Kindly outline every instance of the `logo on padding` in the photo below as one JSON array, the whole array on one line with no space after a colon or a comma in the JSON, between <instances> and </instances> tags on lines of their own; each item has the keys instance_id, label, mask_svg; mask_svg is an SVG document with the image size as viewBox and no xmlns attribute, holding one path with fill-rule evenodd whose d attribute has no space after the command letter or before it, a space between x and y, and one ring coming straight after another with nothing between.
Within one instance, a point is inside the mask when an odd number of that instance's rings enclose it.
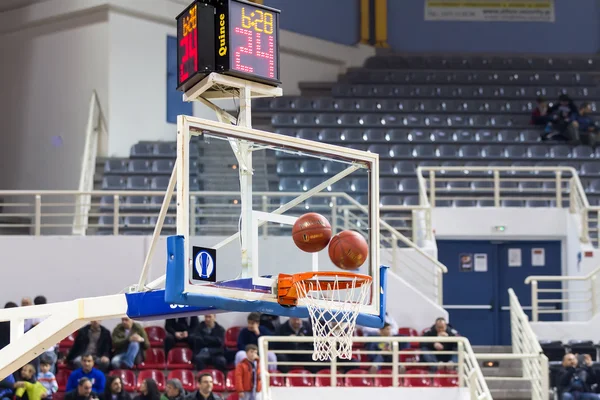
<instances>
[{"instance_id":1,"label":"logo on padding","mask_svg":"<svg viewBox=\"0 0 600 400\"><path fill-rule=\"evenodd\" d=\"M195 280L214 282L216 281L216 253L215 249L197 247L193 247L193 256L194 264L192 278Z\"/></svg>"}]
</instances>

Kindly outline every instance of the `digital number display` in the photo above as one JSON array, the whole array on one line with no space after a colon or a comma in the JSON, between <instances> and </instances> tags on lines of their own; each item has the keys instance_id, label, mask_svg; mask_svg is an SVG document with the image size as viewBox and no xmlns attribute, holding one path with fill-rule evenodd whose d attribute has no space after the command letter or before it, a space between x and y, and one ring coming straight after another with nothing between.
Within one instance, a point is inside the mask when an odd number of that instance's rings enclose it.
<instances>
[{"instance_id":1,"label":"digital number display","mask_svg":"<svg viewBox=\"0 0 600 400\"><path fill-rule=\"evenodd\" d=\"M178 85L181 85L198 72L198 45L197 4L193 4L178 20L178 77Z\"/></svg>"},{"instance_id":2,"label":"digital number display","mask_svg":"<svg viewBox=\"0 0 600 400\"><path fill-rule=\"evenodd\" d=\"M260 8L244 2L231 1L229 7L229 25L230 69L272 81L279 81L278 54L278 13L265 8Z\"/></svg>"}]
</instances>

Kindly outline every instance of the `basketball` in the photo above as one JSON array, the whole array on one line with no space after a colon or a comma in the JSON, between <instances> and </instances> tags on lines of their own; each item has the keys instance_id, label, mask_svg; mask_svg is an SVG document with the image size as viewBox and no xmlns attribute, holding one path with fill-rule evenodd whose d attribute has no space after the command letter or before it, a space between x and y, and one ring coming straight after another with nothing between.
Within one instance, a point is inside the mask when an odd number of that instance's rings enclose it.
<instances>
[{"instance_id":1,"label":"basketball","mask_svg":"<svg viewBox=\"0 0 600 400\"><path fill-rule=\"evenodd\" d=\"M350 230L344 230L331 238L328 251L332 263L338 267L345 270L354 270L360 267L365 261L368 255L368 244L364 237L360 233Z\"/></svg>"},{"instance_id":2,"label":"basketball","mask_svg":"<svg viewBox=\"0 0 600 400\"><path fill-rule=\"evenodd\" d=\"M306 252L312 253L320 251L324 249L330 241L332 233L331 226L328 220L323 216L317 213L307 213L298 218L294 224L292 230L292 235L294 242L299 249Z\"/></svg>"}]
</instances>

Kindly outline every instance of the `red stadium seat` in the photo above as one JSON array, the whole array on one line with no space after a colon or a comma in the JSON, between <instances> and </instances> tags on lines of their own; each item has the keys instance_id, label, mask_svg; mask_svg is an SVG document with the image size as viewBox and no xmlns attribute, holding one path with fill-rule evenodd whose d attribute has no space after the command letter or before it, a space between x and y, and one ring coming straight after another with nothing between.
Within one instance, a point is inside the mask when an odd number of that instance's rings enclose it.
<instances>
[{"instance_id":1,"label":"red stadium seat","mask_svg":"<svg viewBox=\"0 0 600 400\"><path fill-rule=\"evenodd\" d=\"M162 370L166 368L166 363L164 350L161 348L151 348L145 351L145 360L141 363L137 365L137 368L141 370L146 369L157 369Z\"/></svg>"},{"instance_id":2,"label":"red stadium seat","mask_svg":"<svg viewBox=\"0 0 600 400\"><path fill-rule=\"evenodd\" d=\"M404 377L404 386L409 387L431 387L431 378L424 376L415 376L413 377ZM405 371L406 374L411 375L426 375L430 373L427 370L421 369L413 369Z\"/></svg>"},{"instance_id":3,"label":"red stadium seat","mask_svg":"<svg viewBox=\"0 0 600 400\"><path fill-rule=\"evenodd\" d=\"M56 374L56 378L58 386L58 390L59 392L63 392L65 391L69 376L71 374L72 370L66 369L60 369Z\"/></svg>"},{"instance_id":4,"label":"red stadium seat","mask_svg":"<svg viewBox=\"0 0 600 400\"><path fill-rule=\"evenodd\" d=\"M324 369L319 371L318 370L315 380L315 386L320 387L327 387L331 386L331 369ZM336 387L344 387L344 382L342 373L338 372L336 379Z\"/></svg>"},{"instance_id":5,"label":"red stadium seat","mask_svg":"<svg viewBox=\"0 0 600 400\"><path fill-rule=\"evenodd\" d=\"M374 386L379 387L392 387L393 385L392 370L390 369L382 369L378 371L378 376L374 378ZM401 386L400 382L400 378L398 378L399 382L399 386Z\"/></svg>"},{"instance_id":6,"label":"red stadium seat","mask_svg":"<svg viewBox=\"0 0 600 400\"><path fill-rule=\"evenodd\" d=\"M149 326L144 328L147 334L151 347L163 348L164 344L164 341L166 337L166 332L164 328L159 326Z\"/></svg>"},{"instance_id":7,"label":"red stadium seat","mask_svg":"<svg viewBox=\"0 0 600 400\"><path fill-rule=\"evenodd\" d=\"M399 355L399 359L400 363L418 363L420 359L418 354L414 353L414 354L407 353L403 354L402 353ZM417 365L406 365L403 367L407 370L416 369L420 369L421 367ZM406 352L418 351L418 349L406 349L401 351Z\"/></svg>"},{"instance_id":8,"label":"red stadium seat","mask_svg":"<svg viewBox=\"0 0 600 400\"><path fill-rule=\"evenodd\" d=\"M279 376L270 375L270 386L282 387L285 386L285 381L284 376L279 375ZM274 374L281 374L281 372L279 371L275 371Z\"/></svg>"},{"instance_id":9,"label":"red stadium seat","mask_svg":"<svg viewBox=\"0 0 600 400\"><path fill-rule=\"evenodd\" d=\"M345 387L366 387L373 386L373 378L362 376L369 373L365 370L359 369L353 369L346 372L345 377Z\"/></svg>"},{"instance_id":10,"label":"red stadium seat","mask_svg":"<svg viewBox=\"0 0 600 400\"><path fill-rule=\"evenodd\" d=\"M228 396L227 396L226 400L239 400L239 396L238 393L234 393L236 392L232 393Z\"/></svg>"},{"instance_id":11,"label":"red stadium seat","mask_svg":"<svg viewBox=\"0 0 600 400\"><path fill-rule=\"evenodd\" d=\"M137 385L138 392L141 384L145 379L153 379L157 384L158 389L160 392L164 392L166 384L165 376L162 371L158 370L141 370L138 376Z\"/></svg>"},{"instance_id":12,"label":"red stadium seat","mask_svg":"<svg viewBox=\"0 0 600 400\"><path fill-rule=\"evenodd\" d=\"M66 354L73 345L76 337L77 337L78 331L76 331L71 334L59 342L58 349L59 347L59 351Z\"/></svg>"},{"instance_id":13,"label":"red stadium seat","mask_svg":"<svg viewBox=\"0 0 600 400\"><path fill-rule=\"evenodd\" d=\"M230 392L235 392L235 370L229 370L227 374L225 382L225 391Z\"/></svg>"},{"instance_id":14,"label":"red stadium seat","mask_svg":"<svg viewBox=\"0 0 600 400\"><path fill-rule=\"evenodd\" d=\"M215 369L205 369L198 372L197 375L198 376L201 374L209 374L212 376L213 380L213 391L216 392L221 392L225 391L225 378L224 374L220 371Z\"/></svg>"},{"instance_id":15,"label":"red stadium seat","mask_svg":"<svg viewBox=\"0 0 600 400\"><path fill-rule=\"evenodd\" d=\"M171 379L179 379L181 382L185 391L190 392L196 390L196 386L194 374L191 370L183 369L178 369L170 371L167 377L167 381Z\"/></svg>"},{"instance_id":16,"label":"red stadium seat","mask_svg":"<svg viewBox=\"0 0 600 400\"><path fill-rule=\"evenodd\" d=\"M227 330L225 336L225 345L226 349L231 350L237 350L237 342L239 334L242 328L243 327L232 327L228 329Z\"/></svg>"},{"instance_id":17,"label":"red stadium seat","mask_svg":"<svg viewBox=\"0 0 600 400\"><path fill-rule=\"evenodd\" d=\"M64 392L56 392L58 393L54 393L52 397L53 400L64 400L66 393Z\"/></svg>"},{"instance_id":18,"label":"red stadium seat","mask_svg":"<svg viewBox=\"0 0 600 400\"><path fill-rule=\"evenodd\" d=\"M133 392L137 389L136 376L132 370L124 369L118 369L110 372L109 375L112 376L119 376L122 382L123 388L126 392Z\"/></svg>"},{"instance_id":19,"label":"red stadium seat","mask_svg":"<svg viewBox=\"0 0 600 400\"><path fill-rule=\"evenodd\" d=\"M458 376L455 371L442 370L437 372L438 375L453 375L451 376L435 376L433 379L433 387L455 387L459 386L459 381Z\"/></svg>"},{"instance_id":20,"label":"red stadium seat","mask_svg":"<svg viewBox=\"0 0 600 400\"><path fill-rule=\"evenodd\" d=\"M192 364L193 354L190 348L173 348L169 353L167 357L167 369L193 369L194 365Z\"/></svg>"},{"instance_id":21,"label":"red stadium seat","mask_svg":"<svg viewBox=\"0 0 600 400\"><path fill-rule=\"evenodd\" d=\"M417 330L413 328L407 327L400 327L398 331L398 335L403 336L415 337L420 336ZM421 346L419 342L410 342L410 347L413 348L417 349Z\"/></svg>"},{"instance_id":22,"label":"red stadium seat","mask_svg":"<svg viewBox=\"0 0 600 400\"><path fill-rule=\"evenodd\" d=\"M311 374L308 370L300 369L293 369L288 372L288 376L286 377L286 386L291 387L310 387L314 386L314 379ZM294 374L298 375L300 376L289 376Z\"/></svg>"},{"instance_id":23,"label":"red stadium seat","mask_svg":"<svg viewBox=\"0 0 600 400\"><path fill-rule=\"evenodd\" d=\"M420 336L424 336L426 332L430 330L432 328L428 327L423 329L422 330Z\"/></svg>"}]
</instances>

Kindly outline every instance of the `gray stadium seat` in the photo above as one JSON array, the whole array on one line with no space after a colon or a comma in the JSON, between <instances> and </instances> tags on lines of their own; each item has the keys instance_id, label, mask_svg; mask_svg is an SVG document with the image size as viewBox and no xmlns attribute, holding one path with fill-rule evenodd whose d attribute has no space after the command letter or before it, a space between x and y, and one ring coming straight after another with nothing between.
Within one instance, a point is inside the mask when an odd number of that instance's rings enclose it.
<instances>
[{"instance_id":1,"label":"gray stadium seat","mask_svg":"<svg viewBox=\"0 0 600 400\"><path fill-rule=\"evenodd\" d=\"M476 145L464 145L459 148L458 156L460 157L467 158L477 158L481 157L480 146Z\"/></svg>"},{"instance_id":2,"label":"gray stadium seat","mask_svg":"<svg viewBox=\"0 0 600 400\"><path fill-rule=\"evenodd\" d=\"M494 182L490 180L485 180L487 181L474 181L470 184L473 190L482 191L491 191L494 187Z\"/></svg>"},{"instance_id":3,"label":"gray stadium seat","mask_svg":"<svg viewBox=\"0 0 600 400\"><path fill-rule=\"evenodd\" d=\"M323 173L333 175L338 173L345 169L347 165L342 163L330 161L328 161L324 163L323 168Z\"/></svg>"},{"instance_id":4,"label":"gray stadium seat","mask_svg":"<svg viewBox=\"0 0 600 400\"><path fill-rule=\"evenodd\" d=\"M592 148L590 146L580 145L572 149L571 156L571 158L578 159L592 158L594 156L594 152Z\"/></svg>"},{"instance_id":5,"label":"gray stadium seat","mask_svg":"<svg viewBox=\"0 0 600 400\"><path fill-rule=\"evenodd\" d=\"M303 129L298 130L296 134L296 137L304 139L317 141L318 140L319 132L318 130L312 129L303 128Z\"/></svg>"},{"instance_id":6,"label":"gray stadium seat","mask_svg":"<svg viewBox=\"0 0 600 400\"><path fill-rule=\"evenodd\" d=\"M424 132L420 130L411 130L408 134L408 141L430 141L430 134L426 132Z\"/></svg>"},{"instance_id":7,"label":"gray stadium seat","mask_svg":"<svg viewBox=\"0 0 600 400\"><path fill-rule=\"evenodd\" d=\"M330 143L337 143L341 141L340 136L341 132L337 129L324 129L322 130L321 130L318 136L318 140L323 142Z\"/></svg>"},{"instance_id":8,"label":"gray stadium seat","mask_svg":"<svg viewBox=\"0 0 600 400\"><path fill-rule=\"evenodd\" d=\"M405 142L410 140L409 137L409 133L405 131L396 129L391 129L386 132L384 137L385 141L392 142L392 143L399 142Z\"/></svg>"},{"instance_id":9,"label":"gray stadium seat","mask_svg":"<svg viewBox=\"0 0 600 400\"><path fill-rule=\"evenodd\" d=\"M416 165L414 162L408 161L399 161L394 165L394 169L395 173L400 174L414 174L416 170Z\"/></svg>"},{"instance_id":10,"label":"gray stadium seat","mask_svg":"<svg viewBox=\"0 0 600 400\"><path fill-rule=\"evenodd\" d=\"M389 146L384 144L376 144L368 146L368 150L369 152L378 154L382 158L394 157L395 155L391 153L391 150Z\"/></svg>"},{"instance_id":11,"label":"gray stadium seat","mask_svg":"<svg viewBox=\"0 0 600 400\"><path fill-rule=\"evenodd\" d=\"M495 207L495 203L494 200L488 199L477 200L477 206L480 207Z\"/></svg>"},{"instance_id":12,"label":"gray stadium seat","mask_svg":"<svg viewBox=\"0 0 600 400\"><path fill-rule=\"evenodd\" d=\"M412 157L413 152L412 151L412 146L404 144L405 145L395 145L390 148L388 153L389 157L396 158L405 158Z\"/></svg>"},{"instance_id":13,"label":"gray stadium seat","mask_svg":"<svg viewBox=\"0 0 600 400\"><path fill-rule=\"evenodd\" d=\"M519 182L519 186L520 190L525 191L533 191L537 192L543 190L543 183L539 181L521 181L523 182Z\"/></svg>"},{"instance_id":14,"label":"gray stadium seat","mask_svg":"<svg viewBox=\"0 0 600 400\"><path fill-rule=\"evenodd\" d=\"M401 192L408 191L413 191L417 192L418 190L418 180L415 178L405 178L400 180L398 187Z\"/></svg>"},{"instance_id":15,"label":"gray stadium seat","mask_svg":"<svg viewBox=\"0 0 600 400\"><path fill-rule=\"evenodd\" d=\"M120 176L106 176L104 177L103 178L102 185L102 189L105 190L121 190L126 189L126 179Z\"/></svg>"},{"instance_id":16,"label":"gray stadium seat","mask_svg":"<svg viewBox=\"0 0 600 400\"><path fill-rule=\"evenodd\" d=\"M306 191L315 187L322 183L323 183L324 179L322 178L309 178L302 181L302 191ZM339 181L335 183L339 183L341 181Z\"/></svg>"},{"instance_id":17,"label":"gray stadium seat","mask_svg":"<svg viewBox=\"0 0 600 400\"><path fill-rule=\"evenodd\" d=\"M502 142L515 142L520 140L520 135L519 133L514 131L503 130L498 132L498 140Z\"/></svg>"},{"instance_id":18,"label":"gray stadium seat","mask_svg":"<svg viewBox=\"0 0 600 400\"><path fill-rule=\"evenodd\" d=\"M508 145L504 150L504 156L507 158L513 159L524 158L527 156L527 149L525 146L517 145Z\"/></svg>"},{"instance_id":19,"label":"gray stadium seat","mask_svg":"<svg viewBox=\"0 0 600 400\"><path fill-rule=\"evenodd\" d=\"M508 199L504 199L502 200L501 201L501 206L504 207L524 207L525 203L525 202L521 200Z\"/></svg>"},{"instance_id":20,"label":"gray stadium seat","mask_svg":"<svg viewBox=\"0 0 600 400\"><path fill-rule=\"evenodd\" d=\"M454 145L441 145L435 150L435 154L437 157L446 158L453 158L457 156L459 150L458 146Z\"/></svg>"},{"instance_id":21,"label":"gray stadium seat","mask_svg":"<svg viewBox=\"0 0 600 400\"><path fill-rule=\"evenodd\" d=\"M290 174L297 174L299 171L299 162L294 160L282 160L277 162L276 170L277 174L285 175Z\"/></svg>"},{"instance_id":22,"label":"gray stadium seat","mask_svg":"<svg viewBox=\"0 0 600 400\"><path fill-rule=\"evenodd\" d=\"M379 183L379 187L381 192L398 192L399 188L399 182L397 179L393 178L381 178Z\"/></svg>"},{"instance_id":23,"label":"gray stadium seat","mask_svg":"<svg viewBox=\"0 0 600 400\"><path fill-rule=\"evenodd\" d=\"M108 175L109 174L123 174L127 172L128 164L127 160L114 159L110 159L105 161L104 168L104 174Z\"/></svg>"},{"instance_id":24,"label":"gray stadium seat","mask_svg":"<svg viewBox=\"0 0 600 400\"><path fill-rule=\"evenodd\" d=\"M156 143L154 146L152 155L155 157L168 158L176 158L177 154L176 144L173 142L166 142L162 143Z\"/></svg>"},{"instance_id":25,"label":"gray stadium seat","mask_svg":"<svg viewBox=\"0 0 600 400\"><path fill-rule=\"evenodd\" d=\"M131 147L130 151L130 155L133 159L134 157L138 158L143 158L152 157L154 148L153 144L149 143L136 143Z\"/></svg>"},{"instance_id":26,"label":"gray stadium seat","mask_svg":"<svg viewBox=\"0 0 600 400\"><path fill-rule=\"evenodd\" d=\"M477 202L474 200L458 199L454 201L454 206L457 207L475 207L477 206Z\"/></svg>"},{"instance_id":27,"label":"gray stadium seat","mask_svg":"<svg viewBox=\"0 0 600 400\"><path fill-rule=\"evenodd\" d=\"M111 196L102 196L100 200L100 205L99 207L100 211L105 211L103 212L109 211L113 211L114 209L114 196L110 195Z\"/></svg>"},{"instance_id":28,"label":"gray stadium seat","mask_svg":"<svg viewBox=\"0 0 600 400\"><path fill-rule=\"evenodd\" d=\"M494 142L498 141L498 135L494 132L486 130L480 130L475 133L475 140L481 142Z\"/></svg>"},{"instance_id":29,"label":"gray stadium seat","mask_svg":"<svg viewBox=\"0 0 600 400\"><path fill-rule=\"evenodd\" d=\"M580 171L581 175L587 176L592 175L600 175L600 163L596 162L588 162L582 164L581 167Z\"/></svg>"},{"instance_id":30,"label":"gray stadium seat","mask_svg":"<svg viewBox=\"0 0 600 400\"><path fill-rule=\"evenodd\" d=\"M549 150L548 146L542 145L537 145L535 146L529 146L527 150L527 154L529 158L547 158L549 155L550 150Z\"/></svg>"},{"instance_id":31,"label":"gray stadium seat","mask_svg":"<svg viewBox=\"0 0 600 400\"><path fill-rule=\"evenodd\" d=\"M379 170L380 176L385 175L396 174L399 172L396 172L395 167L395 162L393 161L380 161L379 164Z\"/></svg>"},{"instance_id":32,"label":"gray stadium seat","mask_svg":"<svg viewBox=\"0 0 600 400\"><path fill-rule=\"evenodd\" d=\"M146 196L127 196L124 203L125 205L125 209L130 211L141 210L145 210L149 209L150 202L150 198Z\"/></svg>"},{"instance_id":33,"label":"gray stadium seat","mask_svg":"<svg viewBox=\"0 0 600 400\"><path fill-rule=\"evenodd\" d=\"M567 158L569 157L571 152L571 148L569 146L565 145L554 145L550 147L550 153L549 153L551 158Z\"/></svg>"},{"instance_id":34,"label":"gray stadium seat","mask_svg":"<svg viewBox=\"0 0 600 400\"><path fill-rule=\"evenodd\" d=\"M365 134L362 130L358 129L346 129L341 132L339 138L341 141L352 142L356 142L365 141L369 142L380 141L373 139L374 140L365 139ZM383 137L383 132L381 132L381 136ZM375 131L378 132L380 131Z\"/></svg>"},{"instance_id":35,"label":"gray stadium seat","mask_svg":"<svg viewBox=\"0 0 600 400\"><path fill-rule=\"evenodd\" d=\"M435 155L435 147L432 145L418 145L413 148L413 149L412 153L413 157L420 158L433 158Z\"/></svg>"},{"instance_id":36,"label":"gray stadium seat","mask_svg":"<svg viewBox=\"0 0 600 400\"><path fill-rule=\"evenodd\" d=\"M380 197L380 203L382 206L403 205L404 200L403 197L395 195L384 195Z\"/></svg>"},{"instance_id":37,"label":"gray stadium seat","mask_svg":"<svg viewBox=\"0 0 600 400\"><path fill-rule=\"evenodd\" d=\"M381 142L390 141L388 140L386 135L387 135L385 131L370 129L363 132L359 132L361 140L365 141L369 143L377 142Z\"/></svg>"},{"instance_id":38,"label":"gray stadium seat","mask_svg":"<svg viewBox=\"0 0 600 400\"><path fill-rule=\"evenodd\" d=\"M441 164L442 167L449 167L447 168L456 167L463 167L463 163L459 161L446 161ZM446 175L461 175L465 173L461 171L459 171L461 172L445 170L441 170L440 173Z\"/></svg>"},{"instance_id":39,"label":"gray stadium seat","mask_svg":"<svg viewBox=\"0 0 600 400\"><path fill-rule=\"evenodd\" d=\"M136 159L129 161L128 169L128 173L133 174L150 174L152 171L152 165L150 161L144 160L134 160Z\"/></svg>"},{"instance_id":40,"label":"gray stadium seat","mask_svg":"<svg viewBox=\"0 0 600 400\"><path fill-rule=\"evenodd\" d=\"M454 139L454 135L451 133L447 131L438 130L434 130L430 135L431 140L435 142L452 142Z\"/></svg>"},{"instance_id":41,"label":"gray stadium seat","mask_svg":"<svg viewBox=\"0 0 600 400\"><path fill-rule=\"evenodd\" d=\"M350 191L355 192L360 192L360 193L364 192L368 192L369 188L369 184L367 179L365 178L356 178L351 181Z\"/></svg>"},{"instance_id":42,"label":"gray stadium seat","mask_svg":"<svg viewBox=\"0 0 600 400\"><path fill-rule=\"evenodd\" d=\"M420 196L406 196L404 199L404 205L407 206L416 206L420 204L419 197Z\"/></svg>"},{"instance_id":43,"label":"gray stadium seat","mask_svg":"<svg viewBox=\"0 0 600 400\"><path fill-rule=\"evenodd\" d=\"M333 192L351 192L351 183L352 182L347 179L343 180L341 180L334 183L326 190Z\"/></svg>"},{"instance_id":44,"label":"gray stadium seat","mask_svg":"<svg viewBox=\"0 0 600 400\"><path fill-rule=\"evenodd\" d=\"M323 172L323 162L319 160L313 159L309 159L302 162L299 168L299 172L302 174L322 174Z\"/></svg>"},{"instance_id":45,"label":"gray stadium seat","mask_svg":"<svg viewBox=\"0 0 600 400\"><path fill-rule=\"evenodd\" d=\"M488 145L481 148L481 156L485 158L498 158L503 157L505 153L504 150L501 146Z\"/></svg>"},{"instance_id":46,"label":"gray stadium seat","mask_svg":"<svg viewBox=\"0 0 600 400\"><path fill-rule=\"evenodd\" d=\"M174 161L172 160L154 160L152 163L151 170L153 174L171 174L173 170L174 165Z\"/></svg>"},{"instance_id":47,"label":"gray stadium seat","mask_svg":"<svg viewBox=\"0 0 600 400\"><path fill-rule=\"evenodd\" d=\"M168 186L169 182L169 177L165 176L157 176L152 178L150 182L146 182L146 184L148 184L150 189L155 190L166 190ZM140 184L142 183L141 181Z\"/></svg>"},{"instance_id":48,"label":"gray stadium seat","mask_svg":"<svg viewBox=\"0 0 600 400\"><path fill-rule=\"evenodd\" d=\"M468 141L475 141L476 137L475 133L472 132L459 130L454 132L454 139L459 142Z\"/></svg>"}]
</instances>

